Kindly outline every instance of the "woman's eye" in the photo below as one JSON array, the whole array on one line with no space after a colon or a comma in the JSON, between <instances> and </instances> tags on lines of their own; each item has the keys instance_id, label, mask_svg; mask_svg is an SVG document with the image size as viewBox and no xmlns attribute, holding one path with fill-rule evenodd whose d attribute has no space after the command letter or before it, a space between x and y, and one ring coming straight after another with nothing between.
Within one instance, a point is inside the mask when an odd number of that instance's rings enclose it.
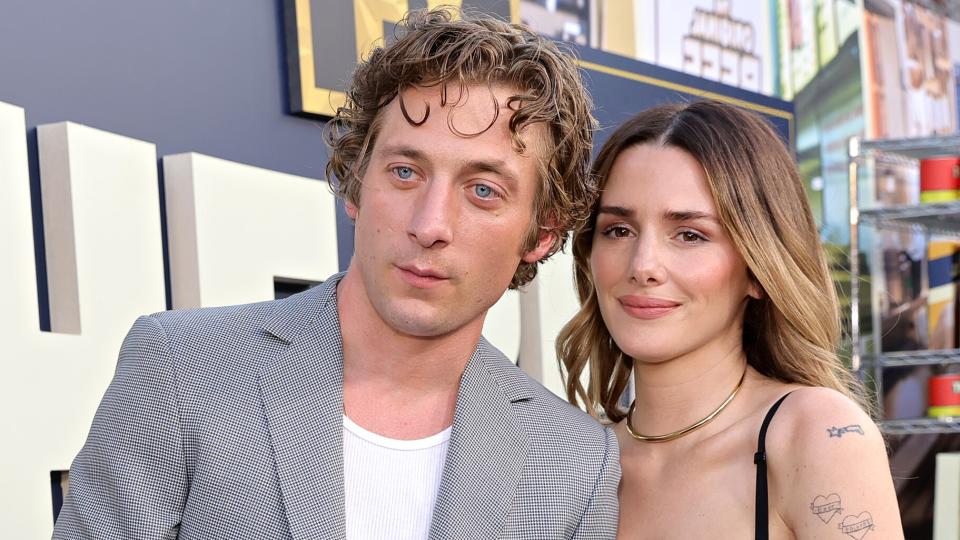
<instances>
[{"instance_id":1,"label":"woman's eye","mask_svg":"<svg viewBox=\"0 0 960 540\"><path fill-rule=\"evenodd\" d=\"M398 176L397 177L403 180L408 180L412 178L414 174L413 168L402 166L392 168L394 173Z\"/></svg>"},{"instance_id":2,"label":"woman's eye","mask_svg":"<svg viewBox=\"0 0 960 540\"><path fill-rule=\"evenodd\" d=\"M702 236L697 233L690 231L682 231L680 235L681 240L686 243L695 243L704 240Z\"/></svg>"},{"instance_id":3,"label":"woman's eye","mask_svg":"<svg viewBox=\"0 0 960 540\"><path fill-rule=\"evenodd\" d=\"M630 236L630 231L627 227L621 226L612 226L607 228L604 232L605 235L610 237L617 238L624 238Z\"/></svg>"},{"instance_id":4,"label":"woman's eye","mask_svg":"<svg viewBox=\"0 0 960 540\"><path fill-rule=\"evenodd\" d=\"M481 184L476 184L473 189L476 195L479 197L484 199L489 198L494 194L493 190L489 186Z\"/></svg>"}]
</instances>

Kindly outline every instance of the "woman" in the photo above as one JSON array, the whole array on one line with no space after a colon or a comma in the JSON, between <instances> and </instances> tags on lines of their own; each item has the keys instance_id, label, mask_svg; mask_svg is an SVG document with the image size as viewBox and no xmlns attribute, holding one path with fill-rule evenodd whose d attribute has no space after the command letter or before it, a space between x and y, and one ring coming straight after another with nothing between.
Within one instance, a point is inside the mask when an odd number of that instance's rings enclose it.
<instances>
[{"instance_id":1,"label":"woman","mask_svg":"<svg viewBox=\"0 0 960 540\"><path fill-rule=\"evenodd\" d=\"M903 538L898 509L882 437L866 412L860 389L835 355L840 335L837 300L805 194L792 159L775 132L756 115L716 101L687 104L661 106L639 114L617 130L604 145L593 168L602 190L589 223L573 237L577 284L582 307L558 338L558 352L566 369L568 398L613 421L621 447L620 538L768 538ZM632 375L635 399L626 410L619 404ZM580 377L589 366L589 385L583 387Z\"/></svg>"}]
</instances>

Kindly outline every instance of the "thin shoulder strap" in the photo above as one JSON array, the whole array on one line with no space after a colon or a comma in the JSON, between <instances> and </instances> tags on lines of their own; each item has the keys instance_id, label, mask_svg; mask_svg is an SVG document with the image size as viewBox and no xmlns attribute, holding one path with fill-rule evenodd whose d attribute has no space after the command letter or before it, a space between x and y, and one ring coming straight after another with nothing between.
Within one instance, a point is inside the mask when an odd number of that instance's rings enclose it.
<instances>
[{"instance_id":1,"label":"thin shoulder strap","mask_svg":"<svg viewBox=\"0 0 960 540\"><path fill-rule=\"evenodd\" d=\"M769 409L763 421L759 435L757 450L754 457L754 461L757 467L756 478L755 528L755 539L760 540L769 540L767 471L765 447L765 438L768 427L773 417L782 403L791 393L787 393L783 396Z\"/></svg>"}]
</instances>

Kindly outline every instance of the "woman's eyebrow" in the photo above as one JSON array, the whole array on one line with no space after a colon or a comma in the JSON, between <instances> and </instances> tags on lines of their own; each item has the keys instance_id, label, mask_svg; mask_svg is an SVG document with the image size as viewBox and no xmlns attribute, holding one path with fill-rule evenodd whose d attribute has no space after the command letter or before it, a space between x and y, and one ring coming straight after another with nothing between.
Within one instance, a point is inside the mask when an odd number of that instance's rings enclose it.
<instances>
[{"instance_id":1,"label":"woman's eyebrow","mask_svg":"<svg viewBox=\"0 0 960 540\"><path fill-rule=\"evenodd\" d=\"M620 217L631 217L635 214L633 210L622 206L616 206L608 205L606 206L600 206L598 209L598 214L609 214Z\"/></svg>"},{"instance_id":2,"label":"woman's eyebrow","mask_svg":"<svg viewBox=\"0 0 960 540\"><path fill-rule=\"evenodd\" d=\"M717 217L709 213L691 210L671 210L664 213L664 219L668 221L691 221L703 219L719 223L719 221Z\"/></svg>"}]
</instances>

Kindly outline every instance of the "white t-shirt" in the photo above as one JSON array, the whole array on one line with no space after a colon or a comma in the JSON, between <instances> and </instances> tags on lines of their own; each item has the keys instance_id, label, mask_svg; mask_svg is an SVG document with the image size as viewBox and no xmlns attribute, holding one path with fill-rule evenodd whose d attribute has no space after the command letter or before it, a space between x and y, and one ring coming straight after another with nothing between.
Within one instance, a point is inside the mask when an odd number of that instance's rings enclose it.
<instances>
[{"instance_id":1,"label":"white t-shirt","mask_svg":"<svg viewBox=\"0 0 960 540\"><path fill-rule=\"evenodd\" d=\"M371 432L357 425L344 415L343 420L343 439L346 539L352 540L390 539L395 540L418 540L427 539L449 442L451 427L424 439L412 440L400 440L388 438Z\"/></svg>"}]
</instances>

